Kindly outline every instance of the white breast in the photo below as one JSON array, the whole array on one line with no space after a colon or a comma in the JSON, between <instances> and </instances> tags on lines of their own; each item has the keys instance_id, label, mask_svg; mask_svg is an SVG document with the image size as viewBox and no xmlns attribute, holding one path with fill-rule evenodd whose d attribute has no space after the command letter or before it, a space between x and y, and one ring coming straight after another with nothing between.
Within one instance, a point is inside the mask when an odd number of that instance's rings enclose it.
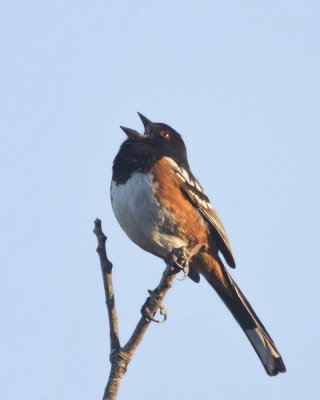
<instances>
[{"instance_id":1,"label":"white breast","mask_svg":"<svg viewBox=\"0 0 320 400\"><path fill-rule=\"evenodd\" d=\"M156 187L151 174L134 173L126 183L117 185L113 180L111 184L111 200L114 213L120 225L132 241L145 250L161 256L166 256L168 252L175 248L187 245L178 236L174 219L165 209L161 208L158 201L155 196Z\"/></svg>"}]
</instances>

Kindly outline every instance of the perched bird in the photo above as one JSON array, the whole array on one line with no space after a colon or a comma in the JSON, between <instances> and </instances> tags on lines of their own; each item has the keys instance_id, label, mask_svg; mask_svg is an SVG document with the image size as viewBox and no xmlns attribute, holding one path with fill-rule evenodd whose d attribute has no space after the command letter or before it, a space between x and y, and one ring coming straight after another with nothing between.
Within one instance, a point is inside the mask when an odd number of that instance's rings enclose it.
<instances>
[{"instance_id":1,"label":"perched bird","mask_svg":"<svg viewBox=\"0 0 320 400\"><path fill-rule=\"evenodd\" d=\"M197 283L200 279L199 274L203 275L218 294L239 324L248 338L261 361L268 375L273 376L286 371L282 358L270 336L247 300L226 269L220 255L231 268L235 268L235 261L227 235L221 221L202 188L190 170L185 145L180 134L166 124L152 122L138 112L145 129L144 135L125 127L121 127L127 136L114 160L111 187L111 200L114 213L120 225L132 241L145 250L163 259L174 249L197 245L202 248L190 260L189 277Z\"/></svg>"}]
</instances>

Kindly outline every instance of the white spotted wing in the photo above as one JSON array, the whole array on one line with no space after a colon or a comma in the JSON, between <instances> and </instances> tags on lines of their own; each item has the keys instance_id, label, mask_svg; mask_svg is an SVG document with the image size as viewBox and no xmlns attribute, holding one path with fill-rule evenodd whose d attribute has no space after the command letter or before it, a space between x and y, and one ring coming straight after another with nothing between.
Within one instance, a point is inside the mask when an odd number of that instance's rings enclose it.
<instances>
[{"instance_id":1,"label":"white spotted wing","mask_svg":"<svg viewBox=\"0 0 320 400\"><path fill-rule=\"evenodd\" d=\"M179 167L177 163L169 157L167 159L173 167L174 172L181 181L181 189L186 197L198 210L208 223L211 228L212 233L217 242L218 248L221 252L230 267L235 268L235 263L229 240L222 223L217 213L211 204L209 199L205 194L201 186L188 168Z\"/></svg>"}]
</instances>

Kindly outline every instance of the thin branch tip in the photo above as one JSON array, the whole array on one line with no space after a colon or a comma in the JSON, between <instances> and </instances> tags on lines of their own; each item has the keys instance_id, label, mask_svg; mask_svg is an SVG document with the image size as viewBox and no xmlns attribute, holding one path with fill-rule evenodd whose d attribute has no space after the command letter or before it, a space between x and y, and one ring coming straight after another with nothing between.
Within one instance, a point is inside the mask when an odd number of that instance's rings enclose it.
<instances>
[{"instance_id":1,"label":"thin branch tip","mask_svg":"<svg viewBox=\"0 0 320 400\"><path fill-rule=\"evenodd\" d=\"M97 238L98 244L97 251L99 255L109 320L110 340L110 355L111 369L108 381L104 393L103 400L114 400L116 399L121 380L124 375L137 347L141 341L148 327L152 321L159 323L164 322L167 318L167 313L163 305L163 300L167 292L172 286L175 278L182 269L186 275L183 278L187 277L189 272L188 263L191 257L198 252L202 245L190 246L183 248L175 249L167 255L165 260L166 266L161 279L158 285L153 291L149 290L149 295L141 310L141 317L134 331L125 346L120 346L118 323L118 319L116 311L112 278L112 264L107 257L106 246L107 237L102 230L102 224L100 219L96 218L94 222L95 227L93 231ZM160 313L163 317L162 321L157 320L153 317L160 308Z\"/></svg>"},{"instance_id":2,"label":"thin branch tip","mask_svg":"<svg viewBox=\"0 0 320 400\"><path fill-rule=\"evenodd\" d=\"M99 245L100 245L100 241L104 241L104 243L107 239L107 237L102 230L102 223L100 219L98 218L96 218L94 222L94 224L95 226L93 231L94 233L97 237ZM98 252L98 249L97 250Z\"/></svg>"}]
</instances>

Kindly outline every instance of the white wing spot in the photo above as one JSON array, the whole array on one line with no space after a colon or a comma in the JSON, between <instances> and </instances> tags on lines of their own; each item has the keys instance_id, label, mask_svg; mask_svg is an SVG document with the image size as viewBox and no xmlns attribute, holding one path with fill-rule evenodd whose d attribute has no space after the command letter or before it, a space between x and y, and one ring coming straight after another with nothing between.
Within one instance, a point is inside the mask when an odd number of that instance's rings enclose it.
<instances>
[{"instance_id":1,"label":"white wing spot","mask_svg":"<svg viewBox=\"0 0 320 400\"><path fill-rule=\"evenodd\" d=\"M178 164L172 159L168 157L166 157L167 161L174 167L175 172L180 178L183 182L187 182L190 186L195 187L200 193L204 193L202 188L198 182L195 179L191 178L187 170L178 166ZM213 208L210 203L200 198L194 192L193 194L197 199L200 204L205 208L208 208L213 209Z\"/></svg>"},{"instance_id":2,"label":"white wing spot","mask_svg":"<svg viewBox=\"0 0 320 400\"><path fill-rule=\"evenodd\" d=\"M190 179L190 177L188 173L185 169L181 168L180 167L180 172L181 174L190 185L194 186L194 182Z\"/></svg>"},{"instance_id":3,"label":"white wing spot","mask_svg":"<svg viewBox=\"0 0 320 400\"><path fill-rule=\"evenodd\" d=\"M168 157L165 157L168 162L174 167L174 172L178 175L179 175L181 179L183 182L187 182L190 184L191 184L189 175L185 169L179 167L177 163L172 159Z\"/></svg>"},{"instance_id":4,"label":"white wing spot","mask_svg":"<svg viewBox=\"0 0 320 400\"><path fill-rule=\"evenodd\" d=\"M180 172L175 172L178 176L179 174L180 179L184 182L186 182L186 180Z\"/></svg>"},{"instance_id":5,"label":"white wing spot","mask_svg":"<svg viewBox=\"0 0 320 400\"><path fill-rule=\"evenodd\" d=\"M211 204L205 200L196 195L193 191L193 196L197 199L198 203L202 205L203 207L207 209L208 208L212 208Z\"/></svg>"},{"instance_id":6,"label":"white wing spot","mask_svg":"<svg viewBox=\"0 0 320 400\"><path fill-rule=\"evenodd\" d=\"M168 162L175 168L178 170L180 170L180 168L177 164L172 158L166 157L165 157Z\"/></svg>"}]
</instances>

